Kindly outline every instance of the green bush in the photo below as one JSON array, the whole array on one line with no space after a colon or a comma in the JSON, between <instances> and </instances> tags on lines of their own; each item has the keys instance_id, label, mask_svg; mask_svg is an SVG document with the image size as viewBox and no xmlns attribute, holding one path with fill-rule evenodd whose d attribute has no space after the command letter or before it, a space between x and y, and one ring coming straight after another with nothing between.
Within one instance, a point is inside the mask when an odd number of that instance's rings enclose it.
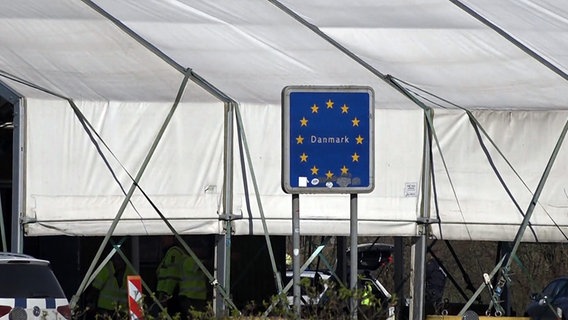
<instances>
[{"instance_id":1,"label":"green bush","mask_svg":"<svg viewBox=\"0 0 568 320\"><path fill-rule=\"evenodd\" d=\"M321 280L328 288L317 304L301 306L301 319L307 320L344 319L351 319L350 308L350 299L354 298L360 301L364 298L362 289L353 290L340 286L337 282ZM253 302L246 305L243 310L232 310L230 315L217 318L210 303L204 311L189 310L190 319L200 320L227 319L298 319L294 306L289 305L287 296L283 293L273 296L261 306L257 305ZM392 298L388 301L383 301L375 296L370 296L368 305L358 305L358 319L371 319L376 320L387 319L389 307L396 303L396 299ZM82 310L76 310L73 319L93 319L102 320L129 319L127 311L118 307L110 314L97 314L87 308ZM302 290L309 300L318 301L320 291L309 279L303 278L300 284ZM170 319L175 320L183 320L180 314L168 315L164 310L155 317L148 313L149 306L144 305L144 320ZM265 317L266 310L271 310Z\"/></svg>"}]
</instances>

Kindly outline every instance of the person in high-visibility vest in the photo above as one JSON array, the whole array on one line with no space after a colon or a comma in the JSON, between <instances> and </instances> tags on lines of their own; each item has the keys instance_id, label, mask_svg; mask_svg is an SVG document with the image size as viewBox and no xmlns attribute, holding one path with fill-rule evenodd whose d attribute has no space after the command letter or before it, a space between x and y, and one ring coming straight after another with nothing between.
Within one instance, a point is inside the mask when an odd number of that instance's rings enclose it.
<instances>
[{"instance_id":1,"label":"person in high-visibility vest","mask_svg":"<svg viewBox=\"0 0 568 320\"><path fill-rule=\"evenodd\" d=\"M183 249L178 246L174 236L170 235L161 236L162 246L166 251L156 271L157 279L156 291L157 297L161 304L168 309L168 313L172 315L180 311L178 298L180 282L182 278L183 270L183 263L188 255ZM155 315L159 312L158 308L154 308L151 312Z\"/></svg>"},{"instance_id":2,"label":"person in high-visibility vest","mask_svg":"<svg viewBox=\"0 0 568 320\"><path fill-rule=\"evenodd\" d=\"M126 264L117 253L112 258L103 268L95 278L91 285L94 290L93 299L96 299L96 313L103 315L120 317L128 312L127 276L136 274L134 270L126 266Z\"/></svg>"},{"instance_id":3,"label":"person in high-visibility vest","mask_svg":"<svg viewBox=\"0 0 568 320\"><path fill-rule=\"evenodd\" d=\"M191 310L204 312L206 308L207 302L207 281L205 275L197 263L192 257L188 255L183 264L183 273L180 285L180 292L179 290L181 313L183 318L191 317Z\"/></svg>"}]
</instances>

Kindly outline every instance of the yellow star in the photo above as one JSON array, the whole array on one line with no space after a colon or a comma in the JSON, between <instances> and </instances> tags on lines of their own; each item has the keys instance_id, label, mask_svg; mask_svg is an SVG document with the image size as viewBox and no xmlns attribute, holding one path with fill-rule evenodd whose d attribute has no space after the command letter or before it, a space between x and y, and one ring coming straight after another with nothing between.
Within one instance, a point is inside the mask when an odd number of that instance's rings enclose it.
<instances>
[{"instance_id":1,"label":"yellow star","mask_svg":"<svg viewBox=\"0 0 568 320\"><path fill-rule=\"evenodd\" d=\"M302 162L307 162L308 155L304 153L303 152L300 156L301 163Z\"/></svg>"},{"instance_id":2,"label":"yellow star","mask_svg":"<svg viewBox=\"0 0 568 320\"><path fill-rule=\"evenodd\" d=\"M332 109L333 107L334 102L330 99L328 99L328 101L326 103L328 109Z\"/></svg>"},{"instance_id":3,"label":"yellow star","mask_svg":"<svg viewBox=\"0 0 568 320\"><path fill-rule=\"evenodd\" d=\"M359 126L359 124L360 120L356 117L352 120L353 126Z\"/></svg>"},{"instance_id":4,"label":"yellow star","mask_svg":"<svg viewBox=\"0 0 568 320\"><path fill-rule=\"evenodd\" d=\"M342 175L346 175L348 172L348 168L344 165L341 169L341 171Z\"/></svg>"},{"instance_id":5,"label":"yellow star","mask_svg":"<svg viewBox=\"0 0 568 320\"><path fill-rule=\"evenodd\" d=\"M356 144L362 144L364 139L365 138L361 137L361 135L358 135L358 137L356 137Z\"/></svg>"},{"instance_id":6,"label":"yellow star","mask_svg":"<svg viewBox=\"0 0 568 320\"><path fill-rule=\"evenodd\" d=\"M328 169L328 172L326 174L327 179L330 180L333 176L334 174L330 171Z\"/></svg>"},{"instance_id":7,"label":"yellow star","mask_svg":"<svg viewBox=\"0 0 568 320\"><path fill-rule=\"evenodd\" d=\"M318 111L319 107L315 104L311 107L312 113L318 113Z\"/></svg>"},{"instance_id":8,"label":"yellow star","mask_svg":"<svg viewBox=\"0 0 568 320\"><path fill-rule=\"evenodd\" d=\"M308 120L304 117L300 120L301 126L307 126L308 122Z\"/></svg>"},{"instance_id":9,"label":"yellow star","mask_svg":"<svg viewBox=\"0 0 568 320\"><path fill-rule=\"evenodd\" d=\"M296 138L297 144L303 144L303 142L304 138L300 135L297 137Z\"/></svg>"},{"instance_id":10,"label":"yellow star","mask_svg":"<svg viewBox=\"0 0 568 320\"><path fill-rule=\"evenodd\" d=\"M352 162L358 162L359 160L359 155L356 153L355 153L351 156L352 158Z\"/></svg>"},{"instance_id":11,"label":"yellow star","mask_svg":"<svg viewBox=\"0 0 568 320\"><path fill-rule=\"evenodd\" d=\"M315 165L311 168L311 171L312 175L317 175L319 170Z\"/></svg>"},{"instance_id":12,"label":"yellow star","mask_svg":"<svg viewBox=\"0 0 568 320\"><path fill-rule=\"evenodd\" d=\"M342 113L348 113L348 111L349 107L345 104L340 108L342 109Z\"/></svg>"}]
</instances>

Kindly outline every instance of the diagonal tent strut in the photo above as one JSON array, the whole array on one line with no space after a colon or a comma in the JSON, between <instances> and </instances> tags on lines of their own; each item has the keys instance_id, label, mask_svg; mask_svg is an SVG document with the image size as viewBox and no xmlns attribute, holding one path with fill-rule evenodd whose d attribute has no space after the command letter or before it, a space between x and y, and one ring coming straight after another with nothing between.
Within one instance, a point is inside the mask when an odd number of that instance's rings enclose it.
<instances>
[{"instance_id":1,"label":"diagonal tent strut","mask_svg":"<svg viewBox=\"0 0 568 320\"><path fill-rule=\"evenodd\" d=\"M565 80L568 80L568 74L548 60L527 46L510 34L474 10L458 0L449 0L451 2L464 11L493 30L527 54L561 77Z\"/></svg>"},{"instance_id":2,"label":"diagonal tent strut","mask_svg":"<svg viewBox=\"0 0 568 320\"><path fill-rule=\"evenodd\" d=\"M225 104L225 137L232 137L232 113L236 106L237 102L195 73L191 69L185 68L124 24L90 0L82 0L85 4L110 21L139 43L175 69L184 75L186 82L188 77L194 82ZM228 268L230 267L230 240L232 224L231 218L229 214L224 214L221 218L225 217L225 225L226 233L218 242L218 248L219 261L222 261L223 265L221 269L219 279L221 283L216 287L220 289L218 292L222 298L218 299L216 305L216 311L219 313L224 312L226 300L233 307L234 307L225 288L230 288L230 281ZM224 181L225 189L223 194L224 200L224 210L231 213L232 203L232 139L225 139L225 146L224 150L225 162L225 170ZM114 222L109 233L103 242L103 247L108 241L107 237L111 235L115 225ZM121 216L120 212L125 209L121 207L119 213L115 221ZM127 199L131 197L130 192ZM131 190L134 190L134 183Z\"/></svg>"},{"instance_id":3,"label":"diagonal tent strut","mask_svg":"<svg viewBox=\"0 0 568 320\"><path fill-rule=\"evenodd\" d=\"M557 155L562 145L568 129L568 122L567 120L550 158L545 168L535 192L530 202L521 225L515 237L512 249L508 255L506 261L501 269L499 280L495 289L494 300L498 301L500 297L502 288L510 281L509 276L510 266L522 239L540 195L545 185ZM488 310L489 313L494 306L497 312L502 312L503 310L501 306L498 304L490 304L490 308ZM465 307L460 312L460 317L465 311ZM483 283L478 291L484 287ZM470 302L475 298L473 296Z\"/></svg>"}]
</instances>

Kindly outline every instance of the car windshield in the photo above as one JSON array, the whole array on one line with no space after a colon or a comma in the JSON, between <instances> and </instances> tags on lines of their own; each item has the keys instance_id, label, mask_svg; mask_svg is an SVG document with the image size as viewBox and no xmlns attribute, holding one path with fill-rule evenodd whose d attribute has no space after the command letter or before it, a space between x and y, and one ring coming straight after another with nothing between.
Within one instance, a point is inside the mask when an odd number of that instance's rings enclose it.
<instances>
[{"instance_id":1,"label":"car windshield","mask_svg":"<svg viewBox=\"0 0 568 320\"><path fill-rule=\"evenodd\" d=\"M566 294L566 292L568 289L568 279L561 279L551 282L543 291L543 295L547 296L552 298L557 296L560 293Z\"/></svg>"},{"instance_id":2,"label":"car windshield","mask_svg":"<svg viewBox=\"0 0 568 320\"><path fill-rule=\"evenodd\" d=\"M24 264L19 263L15 264L0 264L0 298L66 298L56 278L52 271L48 266L44 265Z\"/></svg>"}]
</instances>

